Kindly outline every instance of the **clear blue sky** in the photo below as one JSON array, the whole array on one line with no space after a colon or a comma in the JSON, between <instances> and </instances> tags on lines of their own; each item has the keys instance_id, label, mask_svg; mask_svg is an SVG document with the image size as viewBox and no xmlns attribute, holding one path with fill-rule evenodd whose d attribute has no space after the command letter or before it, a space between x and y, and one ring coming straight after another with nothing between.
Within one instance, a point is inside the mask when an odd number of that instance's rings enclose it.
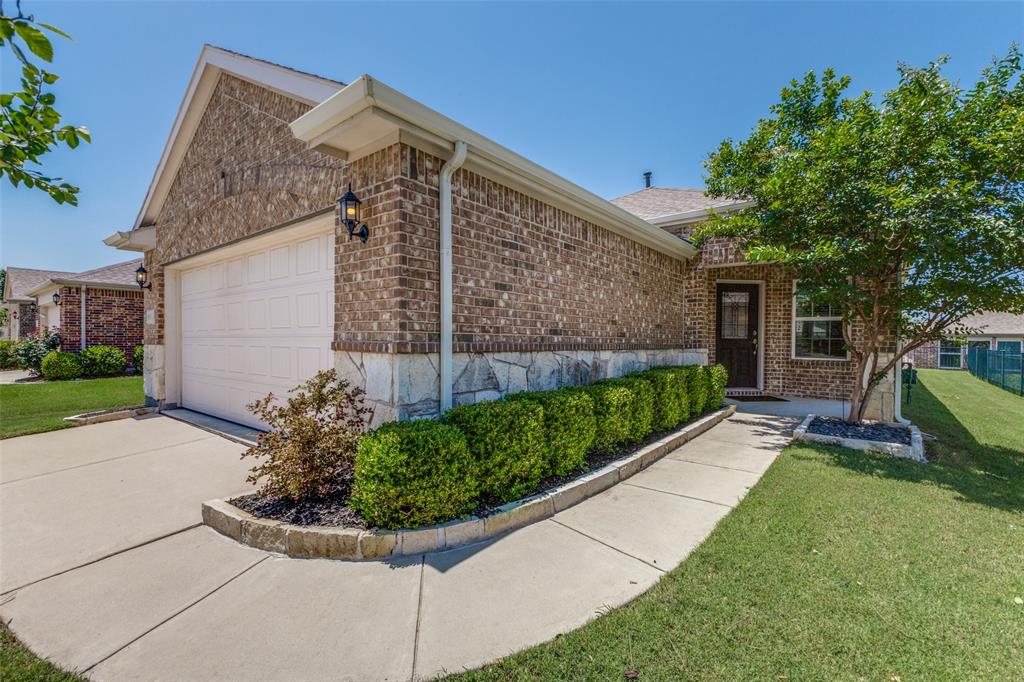
<instances>
[{"instance_id":1,"label":"clear blue sky","mask_svg":"<svg viewBox=\"0 0 1024 682\"><path fill-rule=\"evenodd\" d=\"M130 228L139 208L201 46L207 42L346 82L366 72L600 195L611 198L640 188L642 170L653 169L658 186L702 186L702 161L722 138L744 136L791 78L830 66L853 77L854 89L878 91L895 85L897 61L921 65L944 53L952 57L946 74L970 83L995 54L1004 54L1012 41L1024 42L1024 3L735 3L401 4L246 2L50 2L23 0L24 10L71 33L76 42L56 41L57 103L69 122L90 127L93 144L47 157L47 170L82 186L79 208L57 207L43 193L11 189L5 178L0 193L2 265L81 270L125 259L127 254L106 248L100 240L114 230ZM2 70L4 91L10 91L16 72L5 52Z\"/></svg>"}]
</instances>

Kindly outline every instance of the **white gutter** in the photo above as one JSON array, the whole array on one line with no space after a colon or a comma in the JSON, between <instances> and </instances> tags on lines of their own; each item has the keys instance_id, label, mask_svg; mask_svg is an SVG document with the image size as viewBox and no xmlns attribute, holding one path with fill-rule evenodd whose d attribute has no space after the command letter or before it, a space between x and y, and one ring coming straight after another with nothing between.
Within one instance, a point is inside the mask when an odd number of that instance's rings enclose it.
<instances>
[{"instance_id":1,"label":"white gutter","mask_svg":"<svg viewBox=\"0 0 1024 682\"><path fill-rule=\"evenodd\" d=\"M465 162L468 151L467 143L459 139L454 146L454 156L444 164L440 176L440 323L441 330L440 337L439 367L440 371L440 410L442 414L452 407L453 395L453 276L452 253L452 176Z\"/></svg>"},{"instance_id":2,"label":"white gutter","mask_svg":"<svg viewBox=\"0 0 1024 682\"><path fill-rule=\"evenodd\" d=\"M706 220L712 212L724 214L732 213L740 210L756 206L756 201L749 200L735 202L701 208L649 218L647 222L660 227Z\"/></svg>"},{"instance_id":3,"label":"white gutter","mask_svg":"<svg viewBox=\"0 0 1024 682\"><path fill-rule=\"evenodd\" d=\"M687 259L696 257L697 249L687 241L658 228L620 207L584 189L476 132L429 108L368 75L364 75L288 125L295 137L314 148L322 146L347 153L365 147L392 129L402 127L445 146L464 140L470 147L469 166L479 165L517 178L529 187L531 194L541 193L538 197L600 226L676 258Z\"/></svg>"}]
</instances>

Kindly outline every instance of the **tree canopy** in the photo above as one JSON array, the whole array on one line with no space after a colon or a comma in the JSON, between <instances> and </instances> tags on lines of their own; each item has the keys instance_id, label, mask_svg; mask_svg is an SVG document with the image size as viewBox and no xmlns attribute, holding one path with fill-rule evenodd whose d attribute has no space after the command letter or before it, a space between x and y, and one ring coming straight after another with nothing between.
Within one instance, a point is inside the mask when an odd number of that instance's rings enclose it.
<instances>
[{"instance_id":1,"label":"tree canopy","mask_svg":"<svg viewBox=\"0 0 1024 682\"><path fill-rule=\"evenodd\" d=\"M850 77L838 77L832 69L792 81L745 141L724 140L705 162L709 195L754 200L754 206L734 214L713 216L697 234L698 240L718 234L738 238L751 262L775 262L789 270L812 300L839 306L848 327L857 324L864 334L847 334L846 342L854 361L869 372L851 397L853 418L880 378L900 360L883 338L896 333L904 342L903 352L942 336L961 332L960 319L982 310L1024 312L1024 91L1020 50L1015 46L984 70L976 84L968 90L942 76L945 57L921 69L900 64L898 86L878 97L870 93L847 97Z\"/></svg>"},{"instance_id":2,"label":"tree canopy","mask_svg":"<svg viewBox=\"0 0 1024 682\"><path fill-rule=\"evenodd\" d=\"M53 46L47 33L69 38L63 31L51 25L36 21L32 15L24 15L17 0L17 15L8 17L0 1L0 47L6 47L21 64L20 88L12 93L0 93L0 177L6 176L15 187L22 185L44 191L57 202L76 205L79 188L58 178L48 176L32 166L40 166L44 155L62 146L74 149L83 141L92 141L85 126L61 125L62 116L55 107L56 95L48 90L60 77L32 63L29 54L49 64L53 59Z\"/></svg>"}]
</instances>

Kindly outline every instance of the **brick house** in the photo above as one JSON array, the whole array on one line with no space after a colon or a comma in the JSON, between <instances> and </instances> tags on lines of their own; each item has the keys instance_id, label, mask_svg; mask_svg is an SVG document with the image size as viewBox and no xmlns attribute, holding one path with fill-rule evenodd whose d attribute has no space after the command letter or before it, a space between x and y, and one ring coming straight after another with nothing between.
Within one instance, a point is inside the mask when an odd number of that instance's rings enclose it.
<instances>
[{"instance_id":1,"label":"brick house","mask_svg":"<svg viewBox=\"0 0 1024 682\"><path fill-rule=\"evenodd\" d=\"M366 75L347 85L208 46L204 47L134 227L106 238L107 245L143 253L151 288L145 293L146 396L159 405L180 405L244 423L255 424L244 405L269 391L284 392L320 368L332 367L365 389L377 421L432 415L453 404L498 397L510 392L590 382L659 364L722 362L730 369L730 389L833 399L846 396L853 373L831 310L808 310L793 297L795 284L778 267L746 264L730 243L715 240L699 250L685 238L710 209L736 210L742 202L713 203L698 190L648 188L613 201L600 198ZM352 239L339 214L338 199L350 186L359 199L368 239ZM871 406L874 416L892 420L893 386L884 383Z\"/></svg>"},{"instance_id":2,"label":"brick house","mask_svg":"<svg viewBox=\"0 0 1024 682\"><path fill-rule=\"evenodd\" d=\"M967 351L971 348L983 348L988 350L1019 354L1024 350L1024 315L986 311L963 319L961 324L971 332L961 337L929 342L910 352L908 360L917 368L967 369Z\"/></svg>"},{"instance_id":3,"label":"brick house","mask_svg":"<svg viewBox=\"0 0 1024 682\"><path fill-rule=\"evenodd\" d=\"M28 294L43 282L55 277L71 276L73 273L68 272L15 267L6 268L7 276L2 294L3 306L8 311L4 338L17 341L31 334L36 330L37 320L36 299Z\"/></svg>"},{"instance_id":4,"label":"brick house","mask_svg":"<svg viewBox=\"0 0 1024 682\"><path fill-rule=\"evenodd\" d=\"M88 346L108 345L123 349L130 360L134 348L143 343L144 296L135 281L135 271L143 261L139 258L78 273L30 270L18 268L8 268L8 281L12 281L11 272L15 272L16 292L23 282L30 282L21 291L22 299L30 303L19 303L20 336L24 336L44 327L59 331L61 336L61 349L65 351L78 351ZM30 278L24 275L28 272L35 273Z\"/></svg>"}]
</instances>

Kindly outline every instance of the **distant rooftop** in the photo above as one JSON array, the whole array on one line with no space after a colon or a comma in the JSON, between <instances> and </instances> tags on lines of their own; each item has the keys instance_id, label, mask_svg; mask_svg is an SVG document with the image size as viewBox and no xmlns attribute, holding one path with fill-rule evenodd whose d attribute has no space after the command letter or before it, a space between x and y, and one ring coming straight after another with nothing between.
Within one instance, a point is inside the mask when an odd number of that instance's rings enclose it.
<instances>
[{"instance_id":1,"label":"distant rooftop","mask_svg":"<svg viewBox=\"0 0 1024 682\"><path fill-rule=\"evenodd\" d=\"M703 189L651 187L613 199L611 202L643 219L648 220L664 216L710 208L720 208L742 203L732 199L717 199L708 197Z\"/></svg>"}]
</instances>

